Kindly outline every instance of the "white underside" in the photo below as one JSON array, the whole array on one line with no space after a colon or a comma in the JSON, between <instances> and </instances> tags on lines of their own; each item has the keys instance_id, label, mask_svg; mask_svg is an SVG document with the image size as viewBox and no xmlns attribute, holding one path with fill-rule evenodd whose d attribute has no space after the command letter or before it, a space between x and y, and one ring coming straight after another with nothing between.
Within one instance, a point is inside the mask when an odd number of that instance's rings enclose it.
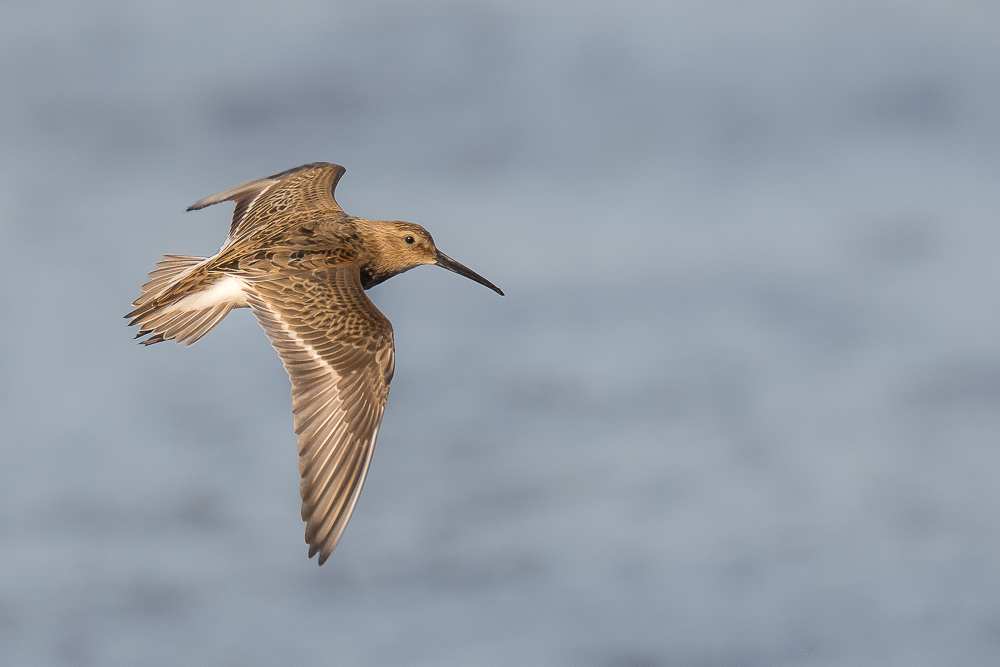
<instances>
[{"instance_id":1,"label":"white underside","mask_svg":"<svg viewBox=\"0 0 1000 667\"><path fill-rule=\"evenodd\" d=\"M244 280L231 276L226 276L217 280L209 287L182 299L166 308L164 312L203 310L217 305L229 303L236 307L244 307L248 306L244 288L248 285Z\"/></svg>"}]
</instances>

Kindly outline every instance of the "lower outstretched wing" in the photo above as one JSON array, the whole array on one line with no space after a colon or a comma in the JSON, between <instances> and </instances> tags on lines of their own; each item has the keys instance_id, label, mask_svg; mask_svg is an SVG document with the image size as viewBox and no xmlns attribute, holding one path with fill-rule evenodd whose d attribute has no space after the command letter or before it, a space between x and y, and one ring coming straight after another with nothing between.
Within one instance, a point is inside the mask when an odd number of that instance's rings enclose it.
<instances>
[{"instance_id":1,"label":"lower outstretched wing","mask_svg":"<svg viewBox=\"0 0 1000 667\"><path fill-rule=\"evenodd\" d=\"M310 557L318 553L321 566L338 543L356 502L370 463L394 368L392 326L364 293L357 264L343 264L328 268L254 281L248 295L249 304L282 360L291 380L295 431L297 435L301 481L302 511Z\"/></svg>"}]
</instances>

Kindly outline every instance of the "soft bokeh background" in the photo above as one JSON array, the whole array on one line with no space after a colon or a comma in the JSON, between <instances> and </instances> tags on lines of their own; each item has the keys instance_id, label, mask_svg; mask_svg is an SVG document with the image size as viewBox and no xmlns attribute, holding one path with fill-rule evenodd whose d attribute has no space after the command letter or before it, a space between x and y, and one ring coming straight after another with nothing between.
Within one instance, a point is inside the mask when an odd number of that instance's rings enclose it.
<instances>
[{"instance_id":1,"label":"soft bokeh background","mask_svg":"<svg viewBox=\"0 0 1000 667\"><path fill-rule=\"evenodd\" d=\"M3 665L315 665L848 666L995 665L1000 654L1000 287L995 259L1000 248L1000 8L975 0L494 2L59 2L6 0L0 9L0 218L5 276L0 291L0 658ZM348 166L337 196L348 213L424 223L444 250L504 288L506 299L445 271L423 267L371 291L397 331L397 370L370 476L344 540L323 569L305 558L287 378L249 311L236 312L196 347L138 347L121 318L160 253L211 254L224 240L230 208L183 214L187 204L230 185L317 159Z\"/></svg>"}]
</instances>

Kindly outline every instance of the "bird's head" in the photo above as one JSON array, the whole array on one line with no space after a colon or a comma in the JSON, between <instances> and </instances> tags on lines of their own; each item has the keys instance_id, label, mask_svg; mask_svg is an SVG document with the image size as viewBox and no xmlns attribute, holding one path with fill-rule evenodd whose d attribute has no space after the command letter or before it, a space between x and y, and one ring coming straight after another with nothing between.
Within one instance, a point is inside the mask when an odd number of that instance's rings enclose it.
<instances>
[{"instance_id":1,"label":"bird's head","mask_svg":"<svg viewBox=\"0 0 1000 667\"><path fill-rule=\"evenodd\" d=\"M419 225L402 221L384 221L377 227L375 248L370 247L376 273L388 276L397 274L418 266L427 264L436 265L466 277L489 288L502 296L503 292L486 279L438 250L429 232Z\"/></svg>"}]
</instances>

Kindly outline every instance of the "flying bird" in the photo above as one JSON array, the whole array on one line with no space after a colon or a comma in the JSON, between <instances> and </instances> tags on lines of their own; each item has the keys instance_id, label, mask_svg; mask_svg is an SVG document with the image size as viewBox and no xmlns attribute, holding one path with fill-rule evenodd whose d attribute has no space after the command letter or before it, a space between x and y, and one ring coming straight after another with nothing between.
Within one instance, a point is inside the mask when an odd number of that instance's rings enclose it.
<instances>
[{"instance_id":1,"label":"flying bird","mask_svg":"<svg viewBox=\"0 0 1000 667\"><path fill-rule=\"evenodd\" d=\"M196 202L189 211L228 201L236 203L229 234L217 255L207 258L168 254L155 267L128 317L145 345L171 340L191 346L215 326L234 308L250 307L280 357L289 376L301 478L302 515L309 558L317 554L322 566L340 540L357 500L368 469L395 366L392 325L368 298L364 291L416 266L434 264L476 281L503 296L503 292L486 279L437 250L431 235L421 226L407 222L363 219L346 214L335 201L334 190L346 170L341 166L320 161L238 185Z\"/></svg>"}]
</instances>

